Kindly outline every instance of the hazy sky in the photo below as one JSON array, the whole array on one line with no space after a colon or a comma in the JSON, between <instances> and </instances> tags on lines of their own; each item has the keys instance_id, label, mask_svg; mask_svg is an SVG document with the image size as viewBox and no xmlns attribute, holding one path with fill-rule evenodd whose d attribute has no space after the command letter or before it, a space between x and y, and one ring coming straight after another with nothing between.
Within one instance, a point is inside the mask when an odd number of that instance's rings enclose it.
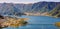
<instances>
[{"instance_id":1,"label":"hazy sky","mask_svg":"<svg viewBox=\"0 0 60 29\"><path fill-rule=\"evenodd\" d=\"M0 3L5 3L3 2L10 3L33 3L41 1L49 1L60 2L60 0L0 0Z\"/></svg>"}]
</instances>

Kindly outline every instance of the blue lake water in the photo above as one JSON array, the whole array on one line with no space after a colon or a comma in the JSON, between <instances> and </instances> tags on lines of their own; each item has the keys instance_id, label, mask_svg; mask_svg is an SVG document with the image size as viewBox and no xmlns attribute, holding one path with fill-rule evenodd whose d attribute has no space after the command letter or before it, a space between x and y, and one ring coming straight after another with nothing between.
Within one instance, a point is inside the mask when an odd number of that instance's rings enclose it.
<instances>
[{"instance_id":1,"label":"blue lake water","mask_svg":"<svg viewBox=\"0 0 60 29\"><path fill-rule=\"evenodd\" d=\"M56 18L44 16L21 16L21 18L28 18L30 19L26 21L28 21L28 24L26 26L22 26L16 27L17 28L12 27L2 28L5 29L57 29L59 28L54 25L52 25L56 22L60 22L60 18Z\"/></svg>"}]
</instances>

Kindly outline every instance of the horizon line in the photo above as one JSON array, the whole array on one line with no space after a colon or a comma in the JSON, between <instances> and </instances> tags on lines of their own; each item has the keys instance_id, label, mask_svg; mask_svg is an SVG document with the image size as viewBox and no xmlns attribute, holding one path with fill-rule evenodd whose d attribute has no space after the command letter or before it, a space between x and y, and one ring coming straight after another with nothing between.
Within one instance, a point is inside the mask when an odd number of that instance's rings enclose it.
<instances>
[{"instance_id":1,"label":"horizon line","mask_svg":"<svg viewBox=\"0 0 60 29\"><path fill-rule=\"evenodd\" d=\"M30 4L39 3L37 2L24 2L26 3L22 2L0 2L1 3L8 3L19 4ZM58 1L38 1L41 2L60 2Z\"/></svg>"}]
</instances>

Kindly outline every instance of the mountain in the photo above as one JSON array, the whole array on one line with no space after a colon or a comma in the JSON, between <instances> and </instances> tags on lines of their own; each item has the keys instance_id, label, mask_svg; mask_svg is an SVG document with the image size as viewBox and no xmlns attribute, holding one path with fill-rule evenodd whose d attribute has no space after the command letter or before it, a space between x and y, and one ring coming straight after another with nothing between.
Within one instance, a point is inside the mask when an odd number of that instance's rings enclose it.
<instances>
[{"instance_id":1,"label":"mountain","mask_svg":"<svg viewBox=\"0 0 60 29\"><path fill-rule=\"evenodd\" d=\"M16 4L8 3L0 3L0 14L9 15L13 15L20 14L18 15L23 14L24 14L22 11L14 6Z\"/></svg>"},{"instance_id":2,"label":"mountain","mask_svg":"<svg viewBox=\"0 0 60 29\"><path fill-rule=\"evenodd\" d=\"M57 16L56 12L57 14L58 12L55 11L55 9L57 10L60 11L60 10L60 9L59 9L59 10L55 8L57 8L57 6L60 5L60 3L60 2L36 2L38 3L30 4L20 4L8 3L0 3L0 14L2 14L7 15L5 14L10 15L22 15L23 14L24 16L25 12L26 12L34 14L35 12L35 14L38 13L36 14L42 13L40 14L45 14L46 11L48 13L52 15L49 16ZM60 14L60 12L59 11L59 14L58 17ZM60 8L60 7L60 6L59 6L59 8ZM53 12L54 12L54 13L53 14Z\"/></svg>"},{"instance_id":3,"label":"mountain","mask_svg":"<svg viewBox=\"0 0 60 29\"><path fill-rule=\"evenodd\" d=\"M40 9L40 13L42 10L42 12L46 12L47 11L48 12L52 10L54 8L59 4L60 4L60 2L40 2L33 4L32 9L36 10L34 11L39 11Z\"/></svg>"},{"instance_id":4,"label":"mountain","mask_svg":"<svg viewBox=\"0 0 60 29\"><path fill-rule=\"evenodd\" d=\"M50 15L56 17L60 17L60 4L56 6L50 13Z\"/></svg>"}]
</instances>

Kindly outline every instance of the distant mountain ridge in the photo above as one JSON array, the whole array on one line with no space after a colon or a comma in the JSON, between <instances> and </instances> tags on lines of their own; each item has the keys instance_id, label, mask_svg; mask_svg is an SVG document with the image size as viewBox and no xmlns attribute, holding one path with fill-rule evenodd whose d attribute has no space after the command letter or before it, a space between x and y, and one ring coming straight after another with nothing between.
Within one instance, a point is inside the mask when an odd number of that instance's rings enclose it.
<instances>
[{"instance_id":1,"label":"distant mountain ridge","mask_svg":"<svg viewBox=\"0 0 60 29\"><path fill-rule=\"evenodd\" d=\"M34 13L37 12L43 13L46 12L50 13L53 9L56 9L54 8L58 5L60 5L60 2L36 2L38 3L30 4L19 4L7 3L0 3L0 14L5 14L12 15L19 14L20 16L21 13L28 12ZM60 9L59 8L59 10L60 10Z\"/></svg>"}]
</instances>

